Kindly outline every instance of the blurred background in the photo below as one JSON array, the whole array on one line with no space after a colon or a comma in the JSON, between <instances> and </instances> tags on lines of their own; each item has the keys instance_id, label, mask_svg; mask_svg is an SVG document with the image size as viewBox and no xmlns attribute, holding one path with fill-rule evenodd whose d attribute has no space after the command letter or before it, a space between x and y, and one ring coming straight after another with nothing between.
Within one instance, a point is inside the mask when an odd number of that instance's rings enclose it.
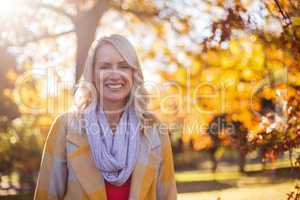
<instances>
[{"instance_id":1,"label":"blurred background","mask_svg":"<svg viewBox=\"0 0 300 200\"><path fill-rule=\"evenodd\" d=\"M39 0L11 0L1 1L0 10L0 166L0 199L32 199L40 162L42 149L51 123L55 116L68 110L73 101L72 97L91 42L96 38L114 33L118 33L127 37L137 49L144 73L146 87L151 95L149 109L168 125L172 142L179 199L224 200L275 200L279 199L300 200L299 170L300 158L300 62L300 0Z\"/></svg>"}]
</instances>

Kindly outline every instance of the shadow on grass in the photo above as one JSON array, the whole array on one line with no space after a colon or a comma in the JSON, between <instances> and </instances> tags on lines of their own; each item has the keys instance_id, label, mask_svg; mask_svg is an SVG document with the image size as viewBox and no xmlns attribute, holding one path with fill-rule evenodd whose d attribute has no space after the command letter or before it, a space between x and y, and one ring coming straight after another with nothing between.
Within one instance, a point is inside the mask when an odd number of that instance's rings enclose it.
<instances>
[{"instance_id":1,"label":"shadow on grass","mask_svg":"<svg viewBox=\"0 0 300 200\"><path fill-rule=\"evenodd\" d=\"M178 193L204 192L234 188L252 185L258 185L280 183L290 180L300 179L300 168L280 168L274 169L260 170L242 173L242 174L233 178L223 179L223 178L219 180L215 178L215 174L211 173L211 180L203 180L183 181L177 182ZM232 175L227 177L233 177Z\"/></svg>"},{"instance_id":2,"label":"shadow on grass","mask_svg":"<svg viewBox=\"0 0 300 200\"><path fill-rule=\"evenodd\" d=\"M276 179L280 179L282 178L287 179L300 179L300 168L298 167L291 168L289 167L286 167L282 168L264 170L260 170L247 172L243 173L247 176L252 177L267 177Z\"/></svg>"},{"instance_id":3,"label":"shadow on grass","mask_svg":"<svg viewBox=\"0 0 300 200\"><path fill-rule=\"evenodd\" d=\"M201 192L205 192L224 189L235 187L236 187L236 184L232 183L226 183L214 180L211 181L203 181L189 182L185 182L177 183L178 192L181 193Z\"/></svg>"}]
</instances>

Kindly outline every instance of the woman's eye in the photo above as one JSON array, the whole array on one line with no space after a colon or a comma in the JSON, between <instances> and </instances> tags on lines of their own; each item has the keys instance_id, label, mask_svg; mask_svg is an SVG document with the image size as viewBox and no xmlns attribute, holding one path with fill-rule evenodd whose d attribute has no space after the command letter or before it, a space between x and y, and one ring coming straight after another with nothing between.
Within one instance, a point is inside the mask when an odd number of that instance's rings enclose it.
<instances>
[{"instance_id":1,"label":"woman's eye","mask_svg":"<svg viewBox=\"0 0 300 200\"><path fill-rule=\"evenodd\" d=\"M101 70L110 69L110 66L106 65L103 65L99 67L97 68Z\"/></svg>"},{"instance_id":2,"label":"woman's eye","mask_svg":"<svg viewBox=\"0 0 300 200\"><path fill-rule=\"evenodd\" d=\"M130 69L130 66L128 65L121 65L120 68L125 69Z\"/></svg>"}]
</instances>

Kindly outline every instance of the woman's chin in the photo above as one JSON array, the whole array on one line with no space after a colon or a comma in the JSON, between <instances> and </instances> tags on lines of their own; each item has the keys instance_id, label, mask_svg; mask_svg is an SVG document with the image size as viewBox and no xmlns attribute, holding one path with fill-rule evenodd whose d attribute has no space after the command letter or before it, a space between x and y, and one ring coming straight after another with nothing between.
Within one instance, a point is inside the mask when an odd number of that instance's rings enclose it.
<instances>
[{"instance_id":1,"label":"woman's chin","mask_svg":"<svg viewBox=\"0 0 300 200\"><path fill-rule=\"evenodd\" d=\"M105 101L108 103L120 103L124 102L125 104L127 97L127 95L119 95L115 94L105 95L103 98L104 102Z\"/></svg>"}]
</instances>

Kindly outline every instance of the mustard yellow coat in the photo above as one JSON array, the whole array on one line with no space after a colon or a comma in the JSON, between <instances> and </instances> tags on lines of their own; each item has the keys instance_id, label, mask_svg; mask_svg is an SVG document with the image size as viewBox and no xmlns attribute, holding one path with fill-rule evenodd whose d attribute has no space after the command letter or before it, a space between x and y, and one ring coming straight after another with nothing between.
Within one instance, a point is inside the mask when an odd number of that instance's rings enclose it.
<instances>
[{"instance_id":1,"label":"mustard yellow coat","mask_svg":"<svg viewBox=\"0 0 300 200\"><path fill-rule=\"evenodd\" d=\"M41 165L34 197L35 200L57 200L61 199L68 200L106 200L105 184L102 174L96 167L92 158L90 148L84 128L80 127L80 121L70 113L64 113L55 119L51 126L44 148ZM173 200L177 199L177 193L176 184L174 176L174 170L171 146L168 133L160 130L158 122L156 125L148 129L141 137L140 150L137 163L132 175L129 200Z\"/></svg>"}]
</instances>

